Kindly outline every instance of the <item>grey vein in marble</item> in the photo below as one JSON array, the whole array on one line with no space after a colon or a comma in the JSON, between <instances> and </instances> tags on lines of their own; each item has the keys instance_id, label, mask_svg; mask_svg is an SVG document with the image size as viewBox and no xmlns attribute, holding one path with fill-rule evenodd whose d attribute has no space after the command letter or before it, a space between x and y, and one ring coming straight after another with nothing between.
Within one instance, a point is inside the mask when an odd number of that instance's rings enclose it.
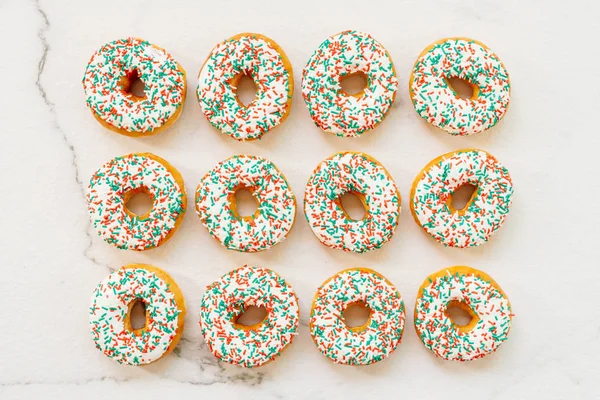
<instances>
[{"instance_id":1,"label":"grey vein in marble","mask_svg":"<svg viewBox=\"0 0 600 400\"><path fill-rule=\"evenodd\" d=\"M55 128L61 135L63 141L71 153L71 163L75 179L84 200L87 204L84 186L81 179L77 159L77 155L73 145L59 124L55 108L55 103L50 100L42 83L42 77L45 68L48 55L51 49L47 39L46 34L51 26L50 22L45 11L41 7L39 0L35 1L36 8L43 21L43 25L38 31L37 35L41 43L43 51L38 63L36 86L40 95L47 107L53 118L53 124ZM88 245L83 253L84 257L96 265L106 268L111 272L115 269L101 263L94 257L90 255L90 251L93 244L92 237L90 232L92 224L88 224L88 228L85 232L88 241Z\"/></svg>"}]
</instances>

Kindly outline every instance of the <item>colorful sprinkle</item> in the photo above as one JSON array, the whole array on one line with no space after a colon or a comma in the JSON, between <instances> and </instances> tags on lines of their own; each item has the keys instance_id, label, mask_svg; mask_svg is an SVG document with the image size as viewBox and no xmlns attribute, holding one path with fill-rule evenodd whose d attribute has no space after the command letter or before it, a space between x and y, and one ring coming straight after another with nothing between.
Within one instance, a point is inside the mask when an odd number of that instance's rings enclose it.
<instances>
[{"instance_id":1,"label":"colorful sprinkle","mask_svg":"<svg viewBox=\"0 0 600 400\"><path fill-rule=\"evenodd\" d=\"M356 137L376 127L386 116L394 100L398 84L393 64L390 56L383 46L368 34L356 31L348 30L330 37L321 44L310 58L302 74L302 95L316 125L323 130L342 137ZM367 77L367 86L359 96L349 95L341 92L340 80L345 76L359 73Z\"/></svg>"},{"instance_id":2,"label":"colorful sprinkle","mask_svg":"<svg viewBox=\"0 0 600 400\"><path fill-rule=\"evenodd\" d=\"M90 328L96 347L109 357L122 364L134 365L147 364L157 360L167 352L177 334L178 324L183 324L183 320L179 321L179 315L186 312L183 305L181 309L176 302L174 294L168 284L153 272L140 265L135 265L134 268L125 267L110 274L98 285L93 294L90 309ZM127 327L129 318L129 304L136 301L142 301L146 308L146 326L139 332L134 333Z\"/></svg>"},{"instance_id":3,"label":"colorful sprinkle","mask_svg":"<svg viewBox=\"0 0 600 400\"><path fill-rule=\"evenodd\" d=\"M440 41L427 48L417 61L413 69L410 82L411 96L415 109L420 116L431 124L453 135L465 136L481 132L494 126L506 113L510 97L510 86L508 73L497 56L485 46L471 39L452 38ZM458 96L448 83L446 78L458 78L468 82L477 88L472 99L464 99Z\"/></svg>"},{"instance_id":4,"label":"colorful sprinkle","mask_svg":"<svg viewBox=\"0 0 600 400\"><path fill-rule=\"evenodd\" d=\"M211 351L221 361L249 368L261 366L275 359L292 340L296 333L299 321L299 309L298 300L293 290L285 280L269 269L248 266L244 266L230 272L211 284L202 298L200 317L201 332ZM267 311L267 316L264 321L250 329L243 329L234 322L249 306L264 307Z\"/></svg>"},{"instance_id":5,"label":"colorful sprinkle","mask_svg":"<svg viewBox=\"0 0 600 400\"><path fill-rule=\"evenodd\" d=\"M150 153L138 153L115 158L104 165L92 176L87 192L88 207L91 220L98 233L104 240L120 249L144 250L158 246L170 236L185 213L186 205L186 197L185 190L178 172L164 160ZM153 207L146 216L137 216L127 211L125 204L127 194L144 191L153 199Z\"/></svg>"},{"instance_id":6,"label":"colorful sprinkle","mask_svg":"<svg viewBox=\"0 0 600 400\"><path fill-rule=\"evenodd\" d=\"M332 248L360 253L379 248L393 237L400 213L400 195L396 185L384 167L378 161L363 153L344 152L335 154L321 162L309 179L305 190L304 209L306 218L314 233L322 243ZM361 196L364 200L367 210L365 218L357 221L350 218L341 206L339 198L348 192Z\"/></svg>"},{"instance_id":7,"label":"colorful sprinkle","mask_svg":"<svg viewBox=\"0 0 600 400\"><path fill-rule=\"evenodd\" d=\"M250 140L259 139L262 135L280 124L290 111L293 88L293 79L291 66L285 54L273 40L261 35L248 33L235 36L219 44L214 48L200 71L197 92L198 101L206 117L213 126L236 140ZM237 88L230 83L243 74L249 75L257 87L256 99L247 107L239 102L236 93Z\"/></svg>"},{"instance_id":8,"label":"colorful sprinkle","mask_svg":"<svg viewBox=\"0 0 600 400\"><path fill-rule=\"evenodd\" d=\"M295 220L296 206L295 197L283 175L272 162L263 158L244 155L237 155L222 161L201 180L196 192L196 210L204 226L208 229L210 234L228 249L244 252L258 252L269 248L284 240L291 229ZM239 217L232 207L231 198L239 188L249 188L258 204L257 212L251 217Z\"/></svg>"},{"instance_id":9,"label":"colorful sprinkle","mask_svg":"<svg viewBox=\"0 0 600 400\"><path fill-rule=\"evenodd\" d=\"M416 303L414 323L418 334L425 346L437 356L446 360L469 361L483 357L497 350L506 339L511 325L512 316L510 302L498 285L487 276L481 272L469 267L452 267L434 274L427 278L421 287ZM447 314L448 305L453 302L459 302L469 307L476 316L476 324L466 332L454 323Z\"/></svg>"},{"instance_id":10,"label":"colorful sprinkle","mask_svg":"<svg viewBox=\"0 0 600 400\"><path fill-rule=\"evenodd\" d=\"M140 135L150 133L166 124L170 120L177 117L185 99L186 85L185 72L172 56L162 49L146 41L135 38L126 38L107 43L93 55L86 69L83 81L87 104L97 117L117 130L123 130ZM136 99L126 92L122 82L130 79L135 75L145 84L145 99Z\"/></svg>"},{"instance_id":11,"label":"colorful sprinkle","mask_svg":"<svg viewBox=\"0 0 600 400\"><path fill-rule=\"evenodd\" d=\"M477 246L487 241L504 222L509 211L514 190L508 170L492 155L482 150L472 149L465 149L449 153L437 158L427 165L415 180L411 194L411 209L417 223L435 239L446 246L463 248ZM461 210L450 209L451 196L457 189L467 183L476 187L472 200Z\"/></svg>"},{"instance_id":12,"label":"colorful sprinkle","mask_svg":"<svg viewBox=\"0 0 600 400\"><path fill-rule=\"evenodd\" d=\"M321 353L336 363L351 365L367 365L383 360L401 343L405 320L405 312L404 303L399 292L387 279L375 271L363 268L355 268L343 271L330 278L318 289L313 302L310 319L310 330L314 341ZM371 312L367 325L359 329L347 327L341 313L349 306L357 303L366 305Z\"/></svg>"}]
</instances>

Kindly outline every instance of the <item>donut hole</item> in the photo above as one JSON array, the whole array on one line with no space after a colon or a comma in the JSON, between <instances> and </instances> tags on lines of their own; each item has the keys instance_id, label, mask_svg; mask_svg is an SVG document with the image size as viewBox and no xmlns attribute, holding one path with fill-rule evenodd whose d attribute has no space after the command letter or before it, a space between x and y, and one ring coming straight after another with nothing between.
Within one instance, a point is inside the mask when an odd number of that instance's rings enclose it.
<instances>
[{"instance_id":1,"label":"donut hole","mask_svg":"<svg viewBox=\"0 0 600 400\"><path fill-rule=\"evenodd\" d=\"M341 92L351 96L359 96L363 94L368 84L368 79L366 75L362 72L355 72L355 73L344 75L340 77L340 88Z\"/></svg>"},{"instance_id":2,"label":"donut hole","mask_svg":"<svg viewBox=\"0 0 600 400\"><path fill-rule=\"evenodd\" d=\"M474 185L466 183L460 186L454 191L450 197L450 204L453 209L459 211L465 211L468 206L471 202L474 196L477 189L478 188Z\"/></svg>"},{"instance_id":3,"label":"donut hole","mask_svg":"<svg viewBox=\"0 0 600 400\"><path fill-rule=\"evenodd\" d=\"M234 80L236 81L234 85L235 89L235 93L238 101L242 106L248 107L255 99L257 95L257 87L253 79L250 75L246 73L242 73Z\"/></svg>"},{"instance_id":4,"label":"donut hole","mask_svg":"<svg viewBox=\"0 0 600 400\"><path fill-rule=\"evenodd\" d=\"M463 99L473 99L478 92L478 88L476 86L465 80L457 77L447 77L446 81L448 85L455 93L459 97Z\"/></svg>"},{"instance_id":5,"label":"donut hole","mask_svg":"<svg viewBox=\"0 0 600 400\"><path fill-rule=\"evenodd\" d=\"M122 89L130 97L135 100L141 100L146 98L146 94L145 92L146 88L144 82L140 79L140 75L137 69L133 69L135 70L128 71L125 75L121 80Z\"/></svg>"},{"instance_id":6,"label":"donut hole","mask_svg":"<svg viewBox=\"0 0 600 400\"><path fill-rule=\"evenodd\" d=\"M144 188L140 188L126 193L125 198L125 206L127 211L131 214L138 217L143 218L147 216L152 208L154 203L153 199L149 192Z\"/></svg>"},{"instance_id":7,"label":"donut hole","mask_svg":"<svg viewBox=\"0 0 600 400\"><path fill-rule=\"evenodd\" d=\"M372 311L365 302L361 301L349 304L341 313L343 321L348 328L354 331L362 330L366 328L370 320Z\"/></svg>"},{"instance_id":8,"label":"donut hole","mask_svg":"<svg viewBox=\"0 0 600 400\"><path fill-rule=\"evenodd\" d=\"M468 304L458 300L452 300L447 304L445 314L452 322L455 325L460 329L464 331L468 331L476 324L479 319L473 311Z\"/></svg>"},{"instance_id":9,"label":"donut hole","mask_svg":"<svg viewBox=\"0 0 600 400\"><path fill-rule=\"evenodd\" d=\"M242 329L254 329L258 327L262 322L266 320L268 313L267 309L264 307L260 307L253 305L249 305L236 317L234 321L234 325Z\"/></svg>"},{"instance_id":10,"label":"donut hole","mask_svg":"<svg viewBox=\"0 0 600 400\"><path fill-rule=\"evenodd\" d=\"M230 198L231 206L233 212L236 217L244 219L251 219L257 216L259 211L258 208L258 202L253 193L251 189L246 187L240 187L235 190Z\"/></svg>"},{"instance_id":11,"label":"donut hole","mask_svg":"<svg viewBox=\"0 0 600 400\"><path fill-rule=\"evenodd\" d=\"M134 300L129 306L129 320L132 331L137 331L145 328L147 321L146 308L146 304L141 300Z\"/></svg>"},{"instance_id":12,"label":"donut hole","mask_svg":"<svg viewBox=\"0 0 600 400\"><path fill-rule=\"evenodd\" d=\"M349 192L340 196L338 200L341 207L345 213L348 218L357 221L363 220L366 217L367 213L366 201L365 200L364 195L356 192Z\"/></svg>"}]
</instances>

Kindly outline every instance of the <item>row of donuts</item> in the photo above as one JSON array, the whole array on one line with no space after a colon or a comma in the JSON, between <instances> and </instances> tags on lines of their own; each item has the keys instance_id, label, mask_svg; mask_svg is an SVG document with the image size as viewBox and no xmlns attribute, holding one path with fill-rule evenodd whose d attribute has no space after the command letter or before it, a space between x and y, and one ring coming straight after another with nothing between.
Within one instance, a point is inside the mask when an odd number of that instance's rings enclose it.
<instances>
[{"instance_id":1,"label":"row of donuts","mask_svg":"<svg viewBox=\"0 0 600 400\"><path fill-rule=\"evenodd\" d=\"M410 206L415 221L432 237L446 246L462 248L476 246L485 242L504 222L512 201L513 185L507 169L491 154L479 149L462 149L436 157L416 176L410 193ZM399 219L401 200L397 186L386 168L371 156L360 152L339 152L322 161L307 181L304 198L304 214L315 236L324 244L332 248L361 253L379 248L393 237ZM173 235L183 219L187 206L187 198L182 175L164 159L149 153L136 153L114 158L93 174L87 192L88 209L93 226L103 239L117 248L142 251L161 245ZM292 228L296 218L296 198L284 176L270 160L254 156L237 155L220 162L202 178L196 190L195 207L198 215L210 234L227 249L243 252L256 252L268 249L284 240ZM249 216L240 216L237 211L235 193L243 187L251 192L257 204L256 212ZM365 209L365 216L359 220L351 219L339 199L350 192L360 199ZM154 201L151 209L143 215L135 215L126 205L132 195L145 192ZM462 208L456 209L453 204L453 194L466 184L475 187L470 199Z\"/></svg>"},{"instance_id":2,"label":"row of donuts","mask_svg":"<svg viewBox=\"0 0 600 400\"><path fill-rule=\"evenodd\" d=\"M215 45L198 73L197 99L206 118L215 128L237 140L255 140L284 121L291 109L294 86L292 67L282 48L273 40L261 34L241 33ZM182 66L163 49L139 38L125 38L105 44L92 56L86 68L83 83L87 104L98 121L107 128L122 134L136 137L153 135L171 126L180 116L186 96L186 73ZM376 127L385 118L393 103L399 86L395 68L388 51L369 34L348 30L329 37L314 51L302 72L302 96L316 125L324 131L343 137L356 137ZM475 40L457 37L440 40L425 48L416 61L409 80L410 95L416 112L429 123L451 134L464 136L479 133L493 126L505 115L510 99L510 83L508 73L499 58L485 45ZM257 93L251 104L245 106L237 97L237 85L244 75L251 77L257 87ZM350 94L341 89L341 80L353 75L365 77L366 86L360 93ZM472 98L460 98L449 82L453 77L468 82L472 89ZM146 87L143 94L132 93L132 83L140 79Z\"/></svg>"},{"instance_id":3,"label":"row of donuts","mask_svg":"<svg viewBox=\"0 0 600 400\"><path fill-rule=\"evenodd\" d=\"M245 265L226 274L208 286L201 300L199 322L202 334L211 352L221 361L249 368L261 366L274 360L290 344L297 333L299 322L299 302L294 290L283 278L270 269ZM132 263L109 274L94 290L90 306L90 327L94 343L105 355L122 364L135 365L148 364L165 356L176 347L183 332L186 308L183 294L171 276L157 267ZM336 363L350 365L368 365L385 359L401 342L405 324L405 307L401 294L391 282L376 271L365 268L352 268L340 272L327 279L319 288L314 297L309 318L309 330L314 342L321 353ZM507 338L512 320L511 305L506 295L495 281L484 272L465 266L454 266L428 276L419 289L414 310L414 327L423 344L437 356L446 360L469 361L484 357L498 349ZM370 312L367 320L362 326L349 326L343 311L354 305L359 305ZM262 320L252 325L241 323L240 316L251 306L264 308L267 314ZM136 302L143 302L146 312L144 327L134 328L131 321L131 309ZM471 321L463 325L456 323L447 311L452 307L460 307L470 313Z\"/></svg>"}]
</instances>

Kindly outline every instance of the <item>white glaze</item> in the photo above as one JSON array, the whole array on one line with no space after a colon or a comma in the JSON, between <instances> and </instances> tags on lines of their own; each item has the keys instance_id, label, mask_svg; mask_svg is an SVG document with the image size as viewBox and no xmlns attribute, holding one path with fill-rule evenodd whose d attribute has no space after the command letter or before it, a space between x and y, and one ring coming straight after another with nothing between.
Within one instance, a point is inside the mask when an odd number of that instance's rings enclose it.
<instances>
[{"instance_id":1,"label":"white glaze","mask_svg":"<svg viewBox=\"0 0 600 400\"><path fill-rule=\"evenodd\" d=\"M482 45L471 40L452 38L436 44L418 59L414 67L411 83L411 95L416 112L431 124L451 134L465 136L481 132L495 125L506 113L510 98L510 85L507 71L494 53ZM478 88L478 93L475 99L466 99L459 97L446 81L447 78L457 78L467 81Z\"/></svg>"},{"instance_id":2,"label":"white glaze","mask_svg":"<svg viewBox=\"0 0 600 400\"><path fill-rule=\"evenodd\" d=\"M109 357L122 364L137 365L150 363L157 360L166 352L173 340L178 326L178 316L182 311L177 307L174 294L168 289L168 284L154 273L141 267L119 269L109 275L98 285L93 294L90 309L90 325L93 338L97 348L102 351ZM126 327L124 321L129 311L128 305L135 300L142 300L146 305L147 324L140 335L136 335Z\"/></svg>"},{"instance_id":3,"label":"white glaze","mask_svg":"<svg viewBox=\"0 0 600 400\"><path fill-rule=\"evenodd\" d=\"M243 266L227 274L207 287L207 291L202 298L200 324L203 336L214 355L223 361L250 368L260 366L274 359L292 340L296 333L299 321L299 309L298 300L292 288L279 276L271 270L259 267ZM267 316L260 326L253 329L242 329L234 325L235 319L250 305L267 308Z\"/></svg>"},{"instance_id":4,"label":"white glaze","mask_svg":"<svg viewBox=\"0 0 600 400\"><path fill-rule=\"evenodd\" d=\"M292 94L291 88L293 83L290 73L286 68L282 55L268 42L261 38L248 34L239 38L229 39L218 44L212 51L199 73L197 95L199 103L205 115L212 125L226 134L238 140L248 140L257 139L280 123L288 112L289 105L287 103ZM254 101L247 108L237 101L236 88L229 83L236 75L248 73L258 87Z\"/></svg>"},{"instance_id":5,"label":"white glaze","mask_svg":"<svg viewBox=\"0 0 600 400\"><path fill-rule=\"evenodd\" d=\"M312 337L320 352L337 363L352 365L368 365L382 360L395 350L401 341L405 320L405 312L403 300L397 289L381 275L371 270L357 268L340 272L328 280L318 289L313 302L310 319L310 328ZM366 304L371 311L370 318L366 327L359 332L350 330L343 320L342 313L349 305L360 302Z\"/></svg>"},{"instance_id":6,"label":"white glaze","mask_svg":"<svg viewBox=\"0 0 600 400\"><path fill-rule=\"evenodd\" d=\"M449 360L468 361L483 357L497 350L506 339L511 325L511 308L508 299L489 282L483 279L474 272L468 274L446 271L446 276L442 278L438 277L425 286L417 299L415 310L415 325L418 333L426 347L433 351L437 356ZM467 333L461 332L446 314L447 304L452 301L466 303L475 313L479 319L475 327Z\"/></svg>"},{"instance_id":7,"label":"white glaze","mask_svg":"<svg viewBox=\"0 0 600 400\"><path fill-rule=\"evenodd\" d=\"M383 166L373 159L362 153L346 152L336 154L320 163L308 181L305 192L304 204L305 216L314 233L321 242L331 248L357 252L364 252L378 248L391 239L397 225L400 212L400 196L396 185ZM347 217L343 209L335 200L344 194L354 192L364 196L368 211L364 219L356 221Z\"/></svg>"},{"instance_id":8,"label":"white glaze","mask_svg":"<svg viewBox=\"0 0 600 400\"><path fill-rule=\"evenodd\" d=\"M179 186L174 175L159 161L151 153L140 153L117 157L104 165L91 177L87 192L88 208L91 220L99 235L106 241L121 249L138 250L144 250L160 245L176 226L176 222L184 211L185 189ZM125 194L130 191L145 188L153 200L153 205L147 217L141 218L127 213L125 205Z\"/></svg>"},{"instance_id":9,"label":"white glaze","mask_svg":"<svg viewBox=\"0 0 600 400\"><path fill-rule=\"evenodd\" d=\"M471 247L485 243L504 222L511 206L514 189L507 169L490 154L482 150L467 149L445 154L443 159L428 167L417 176L418 181L413 190L411 206L416 217L426 232L444 245L454 247ZM473 199L464 212L451 211L448 206L448 199L457 189L467 183L476 187Z\"/></svg>"},{"instance_id":10,"label":"white glaze","mask_svg":"<svg viewBox=\"0 0 600 400\"><path fill-rule=\"evenodd\" d=\"M162 126L175 115L179 107L182 107L186 89L185 74L173 57L164 50L156 47L146 41L135 38L127 38L106 44L93 55L85 71L83 83L87 104L98 117L115 128L141 134L153 131ZM127 73L136 69L145 87L146 98L142 100L135 100L122 90L121 79Z\"/></svg>"},{"instance_id":11,"label":"white glaze","mask_svg":"<svg viewBox=\"0 0 600 400\"><path fill-rule=\"evenodd\" d=\"M356 31L345 31L330 37L319 46L308 61L302 76L302 93L306 104L316 125L328 132L344 137L354 137L372 129L384 119L394 100L398 84L391 58L383 46L368 34ZM357 97L341 93L340 79L344 76L362 72L367 78L367 85L361 95Z\"/></svg>"},{"instance_id":12,"label":"white glaze","mask_svg":"<svg viewBox=\"0 0 600 400\"><path fill-rule=\"evenodd\" d=\"M196 194L196 209L203 224L216 239L229 249L247 252L255 252L267 249L284 240L291 229L295 220L296 204L295 197L283 175L271 161L259 157L240 155L226 159L213 168L200 182ZM254 216L251 221L239 217L232 211L230 198L239 187L250 188L258 204L258 216Z\"/></svg>"}]
</instances>

